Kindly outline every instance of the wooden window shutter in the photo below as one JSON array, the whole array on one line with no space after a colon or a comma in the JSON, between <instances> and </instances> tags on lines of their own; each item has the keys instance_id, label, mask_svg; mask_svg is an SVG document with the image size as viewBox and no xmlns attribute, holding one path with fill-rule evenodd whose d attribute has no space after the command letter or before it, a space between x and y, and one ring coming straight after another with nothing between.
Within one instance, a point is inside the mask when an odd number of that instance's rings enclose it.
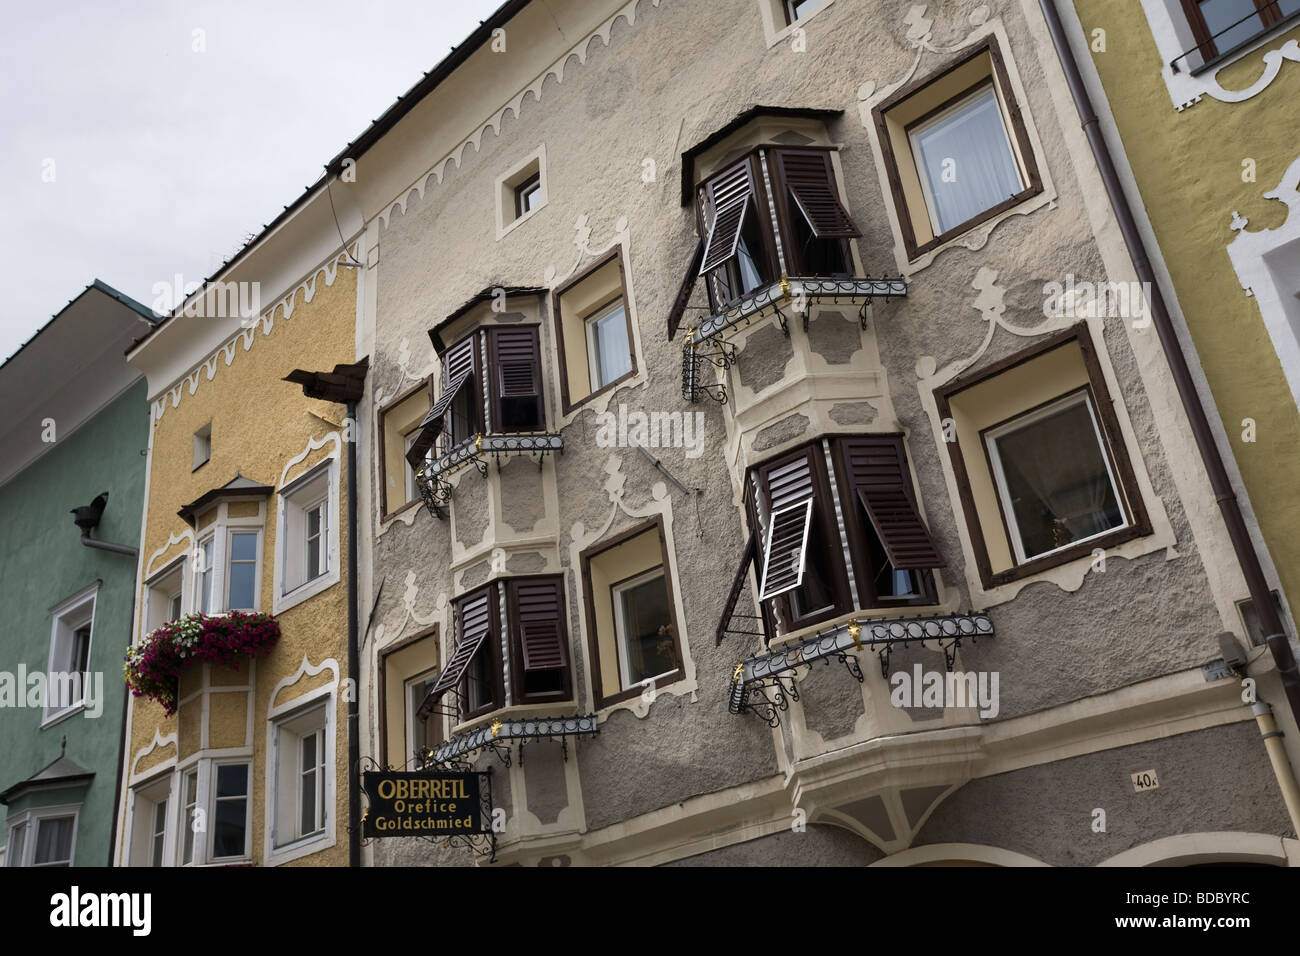
<instances>
[{"instance_id":1,"label":"wooden window shutter","mask_svg":"<svg viewBox=\"0 0 1300 956\"><path fill-rule=\"evenodd\" d=\"M759 601L765 600L798 587L802 582L807 556L807 548L816 497L816 476L811 456L815 450L810 448L794 460L769 469L764 478L768 508L768 520L766 540L762 552L763 557Z\"/></svg>"},{"instance_id":2,"label":"wooden window shutter","mask_svg":"<svg viewBox=\"0 0 1300 956\"><path fill-rule=\"evenodd\" d=\"M670 340L674 338L686 310L697 279L700 272L700 266L703 260L705 248L705 239L700 239L697 243L685 274L676 295L668 317L668 336Z\"/></svg>"},{"instance_id":3,"label":"wooden window shutter","mask_svg":"<svg viewBox=\"0 0 1300 956\"><path fill-rule=\"evenodd\" d=\"M712 215L699 272L703 275L724 264L736 256L740 238L746 216L751 206L757 205L750 160L746 159L712 179L706 188Z\"/></svg>"},{"instance_id":4,"label":"wooden window shutter","mask_svg":"<svg viewBox=\"0 0 1300 956\"><path fill-rule=\"evenodd\" d=\"M453 382L465 374L473 372L475 365L475 347L477 340L477 334L472 334L445 352L443 357L444 373L444 382Z\"/></svg>"},{"instance_id":5,"label":"wooden window shutter","mask_svg":"<svg viewBox=\"0 0 1300 956\"><path fill-rule=\"evenodd\" d=\"M758 535L756 530L750 533L742 553L741 560L734 577L715 635L715 646L719 646L725 634L729 632L750 634L768 639L766 632L760 633L751 631L745 632L735 632L732 627L732 623L740 597L747 579L749 568L756 560L758 545Z\"/></svg>"},{"instance_id":6,"label":"wooden window shutter","mask_svg":"<svg viewBox=\"0 0 1300 956\"><path fill-rule=\"evenodd\" d=\"M861 233L839 199L829 153L819 150L777 150L775 155L782 182L799 213L805 218L816 239L843 239L860 237Z\"/></svg>"},{"instance_id":7,"label":"wooden window shutter","mask_svg":"<svg viewBox=\"0 0 1300 956\"><path fill-rule=\"evenodd\" d=\"M564 605L560 578L509 581L511 616L517 631L524 672L562 670L567 667L566 634L563 618Z\"/></svg>"},{"instance_id":8,"label":"wooden window shutter","mask_svg":"<svg viewBox=\"0 0 1300 956\"><path fill-rule=\"evenodd\" d=\"M473 658L493 630L493 621L497 613L496 590L494 585L484 589L457 602L455 606L455 622L458 638L453 654L432 688L424 706L431 709L448 690L459 686L466 673Z\"/></svg>"},{"instance_id":9,"label":"wooden window shutter","mask_svg":"<svg viewBox=\"0 0 1300 956\"><path fill-rule=\"evenodd\" d=\"M406 459L412 468L418 470L421 466L429 449L433 447L445 424L445 416L460 389L465 387L471 376L469 372L465 372L448 387L434 404L420 426L420 433L406 454Z\"/></svg>"},{"instance_id":10,"label":"wooden window shutter","mask_svg":"<svg viewBox=\"0 0 1300 956\"><path fill-rule=\"evenodd\" d=\"M524 421L513 421L508 427L513 430L527 425L529 430L543 428L539 334L536 327L498 328L491 330L489 339L491 360L494 371L494 392L492 398L496 429L506 430L502 399L530 400L534 411L523 416Z\"/></svg>"},{"instance_id":11,"label":"wooden window shutter","mask_svg":"<svg viewBox=\"0 0 1300 956\"><path fill-rule=\"evenodd\" d=\"M844 464L850 486L864 509L890 563L898 570L931 569L946 565L918 512L912 495L910 476L901 439L893 436L849 439L842 442Z\"/></svg>"}]
</instances>

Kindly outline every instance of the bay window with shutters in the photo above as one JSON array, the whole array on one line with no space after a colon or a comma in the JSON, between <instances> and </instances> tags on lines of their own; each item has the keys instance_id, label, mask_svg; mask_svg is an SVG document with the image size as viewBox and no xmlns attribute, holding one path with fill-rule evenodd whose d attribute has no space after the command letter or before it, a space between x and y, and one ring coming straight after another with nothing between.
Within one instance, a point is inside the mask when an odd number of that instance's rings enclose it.
<instances>
[{"instance_id":1,"label":"bay window with shutters","mask_svg":"<svg viewBox=\"0 0 1300 956\"><path fill-rule=\"evenodd\" d=\"M416 713L421 720L440 713L449 716L454 726L484 716L509 705L531 705L570 701L573 696L562 576L552 575L507 578L494 581L453 601L454 649L440 673L430 683L424 701Z\"/></svg>"},{"instance_id":2,"label":"bay window with shutters","mask_svg":"<svg viewBox=\"0 0 1300 956\"><path fill-rule=\"evenodd\" d=\"M787 634L861 609L924 606L938 603L934 571L945 564L921 516L901 435L871 435L826 437L751 469L746 486L746 505L754 538L745 560L754 559L766 634Z\"/></svg>"},{"instance_id":3,"label":"bay window with shutters","mask_svg":"<svg viewBox=\"0 0 1300 956\"><path fill-rule=\"evenodd\" d=\"M442 391L417 429L407 436L405 458L413 471L418 471L428 460L436 460L483 435L513 435L545 432L546 422L542 390L539 326L533 325L502 325L476 329L447 348L442 355Z\"/></svg>"},{"instance_id":4,"label":"bay window with shutters","mask_svg":"<svg viewBox=\"0 0 1300 956\"><path fill-rule=\"evenodd\" d=\"M765 146L754 150L701 183L697 190L697 209L702 246L697 271L704 278L712 308L717 311L784 277L849 277L855 272L848 240L861 235L840 198L829 148L792 148Z\"/></svg>"}]
</instances>

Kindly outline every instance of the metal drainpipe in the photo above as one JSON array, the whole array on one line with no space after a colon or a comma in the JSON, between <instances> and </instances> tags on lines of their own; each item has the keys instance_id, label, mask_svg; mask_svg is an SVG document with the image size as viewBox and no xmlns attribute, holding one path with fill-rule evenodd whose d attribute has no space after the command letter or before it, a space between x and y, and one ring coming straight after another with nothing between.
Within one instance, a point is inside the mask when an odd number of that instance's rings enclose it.
<instances>
[{"instance_id":1,"label":"metal drainpipe","mask_svg":"<svg viewBox=\"0 0 1300 956\"><path fill-rule=\"evenodd\" d=\"M1300 834L1300 789L1291 770L1290 762L1281 740L1283 735L1277 728L1270 704L1258 700L1251 708L1281 789L1294 831Z\"/></svg>"},{"instance_id":2,"label":"metal drainpipe","mask_svg":"<svg viewBox=\"0 0 1300 956\"><path fill-rule=\"evenodd\" d=\"M1150 290L1153 321L1223 518L1278 671L1293 718L1300 724L1300 674L1234 491L1197 392L1140 233L1100 127L1086 87L1053 0L1040 0L1040 5L1085 132L1138 277Z\"/></svg>"},{"instance_id":3,"label":"metal drainpipe","mask_svg":"<svg viewBox=\"0 0 1300 956\"><path fill-rule=\"evenodd\" d=\"M86 547L134 557L138 557L138 550L131 547L98 540L90 537L89 530L82 532L81 541Z\"/></svg>"},{"instance_id":4,"label":"metal drainpipe","mask_svg":"<svg viewBox=\"0 0 1300 956\"><path fill-rule=\"evenodd\" d=\"M348 419L353 423L352 441L347 442L348 453L348 673L354 692L349 695L347 714L348 735L349 855L349 867L361 866L359 774L360 749L359 744L359 654L358 631L359 622L357 610L358 535L357 502L358 495L356 446L360 436L355 434L357 420L357 402L348 402Z\"/></svg>"}]
</instances>

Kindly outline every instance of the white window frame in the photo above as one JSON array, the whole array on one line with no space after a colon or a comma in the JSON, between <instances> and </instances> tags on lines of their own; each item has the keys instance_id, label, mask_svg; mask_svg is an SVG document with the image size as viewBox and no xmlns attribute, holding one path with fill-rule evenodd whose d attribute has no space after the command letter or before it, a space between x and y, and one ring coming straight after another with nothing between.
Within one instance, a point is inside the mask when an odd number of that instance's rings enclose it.
<instances>
[{"instance_id":1,"label":"white window frame","mask_svg":"<svg viewBox=\"0 0 1300 956\"><path fill-rule=\"evenodd\" d=\"M1094 540L1131 526L1132 523L1121 487L1117 480L1109 448L1100 429L1090 391L1085 389L1061 397L1038 409L1027 412L985 433L985 441L992 467L995 486L1002 508L1017 565L1035 561L1088 541ZM1025 556L1022 538L1014 512L1000 453L996 440L1079 404L1084 404L1087 410L1115 499L1119 506L1123 523L1114 527L1031 556Z\"/></svg>"},{"instance_id":2,"label":"white window frame","mask_svg":"<svg viewBox=\"0 0 1300 956\"><path fill-rule=\"evenodd\" d=\"M192 574L195 583L192 598L193 612L209 615L222 613L215 595L218 593L219 562L217 555L217 543L219 536L214 528L197 540L194 549ZM209 544L211 545L211 557L207 556L206 551Z\"/></svg>"},{"instance_id":3,"label":"white window frame","mask_svg":"<svg viewBox=\"0 0 1300 956\"><path fill-rule=\"evenodd\" d=\"M192 589L191 572L193 563L182 556L172 561L150 577L146 582L141 619L141 634L146 636L163 624L184 617L187 612L189 593ZM165 601L167 606L167 620L155 624L152 609L156 598ZM174 588L163 589L162 583L178 572L180 576L180 593L176 593ZM172 603L179 598L180 603L179 614L175 617L170 617Z\"/></svg>"},{"instance_id":4,"label":"white window frame","mask_svg":"<svg viewBox=\"0 0 1300 956\"><path fill-rule=\"evenodd\" d=\"M176 862L178 866L192 866L197 863L202 852L203 838L206 834L206 819L203 833L194 830L194 821L191 809L198 812L203 802L198 763L176 772L177 785L175 801L177 806L177 825L175 833L175 846ZM195 801L191 804L186 801L186 784L192 777L195 785ZM191 841L191 860L185 861L185 841L188 837Z\"/></svg>"},{"instance_id":5,"label":"white window frame","mask_svg":"<svg viewBox=\"0 0 1300 956\"><path fill-rule=\"evenodd\" d=\"M213 427L210 421L194 433L193 440L193 458L192 471L196 471L202 466L211 460L212 446L211 432Z\"/></svg>"},{"instance_id":6,"label":"white window frame","mask_svg":"<svg viewBox=\"0 0 1300 956\"><path fill-rule=\"evenodd\" d=\"M763 571L758 601L764 601L798 589L801 585L806 568L808 543L810 536L814 499L811 497L777 509L770 515L763 552ZM778 520L783 514L795 512L804 508L803 527L800 549L800 557L795 579L793 583L779 590L768 591L768 572L771 566L771 552L774 533Z\"/></svg>"},{"instance_id":7,"label":"white window frame","mask_svg":"<svg viewBox=\"0 0 1300 956\"><path fill-rule=\"evenodd\" d=\"M835 0L826 0L816 9L807 15L793 22L787 22L786 0L758 0L763 27L766 45L769 48L790 38L796 30L803 29L816 17L834 5Z\"/></svg>"},{"instance_id":8,"label":"white window frame","mask_svg":"<svg viewBox=\"0 0 1300 956\"><path fill-rule=\"evenodd\" d=\"M278 496L276 539L278 543L273 585L273 611L277 614L302 602L339 582L341 573L339 530L340 520L340 470L337 456L331 455L280 489ZM323 503L324 531L322 544L325 552L325 570L316 577L286 591L290 563L287 548L305 542L290 541L289 526L289 508L295 508L303 512L305 525L305 512L319 503ZM293 500L320 478L324 473L327 490L324 498L314 494L302 503Z\"/></svg>"},{"instance_id":9,"label":"white window frame","mask_svg":"<svg viewBox=\"0 0 1300 956\"><path fill-rule=\"evenodd\" d=\"M260 528L233 526L226 526L224 530L225 555L222 561L223 578L221 612L225 613L234 610L253 612L260 611L261 592L263 535ZM252 563L254 568L254 580L253 589L254 595L253 608L232 608L230 600L230 570L233 563L232 537L237 534L256 535L255 556ZM238 563L247 564L247 560L241 559Z\"/></svg>"},{"instance_id":10,"label":"white window frame","mask_svg":"<svg viewBox=\"0 0 1300 956\"><path fill-rule=\"evenodd\" d=\"M267 719L266 776L265 780L263 861L265 865L279 865L336 846L338 817L337 785L336 717L337 707L336 684L330 684L269 710ZM301 720L318 710L323 710L324 725L320 729L323 741L323 769L317 791L323 817L321 830L304 836L296 836L300 813L300 742L303 736L288 729L284 726ZM288 799L280 783L287 771L292 777L294 838L282 841L278 833L282 799ZM291 763L287 769L281 766L281 751L286 751ZM290 737L295 745L285 749L283 740Z\"/></svg>"},{"instance_id":11,"label":"white window frame","mask_svg":"<svg viewBox=\"0 0 1300 956\"><path fill-rule=\"evenodd\" d=\"M627 327L628 317L626 301L621 293L620 295L585 317L583 321L587 348L589 377L591 392L594 393L627 376L633 371L632 344ZM629 356L629 369L616 377L604 382L599 360L599 346L596 328L599 323L610 317L620 309L624 315L624 337ZM598 374L602 380L597 381Z\"/></svg>"},{"instance_id":12,"label":"white window frame","mask_svg":"<svg viewBox=\"0 0 1300 956\"><path fill-rule=\"evenodd\" d=\"M12 815L6 820L7 837L4 862L5 867L54 868L64 865L71 867L76 865L76 847L82 803L33 807ZM35 864L34 860L38 837L40 821L57 818L72 817L73 821L69 853L66 864L56 863ZM23 829L23 844L17 856L11 854L16 830Z\"/></svg>"},{"instance_id":13,"label":"white window frame","mask_svg":"<svg viewBox=\"0 0 1300 956\"><path fill-rule=\"evenodd\" d=\"M615 637L622 690L641 685L647 680L657 682L659 678L675 672L676 668L633 682L630 676L630 662L628 654L628 638L624 607L624 596L627 591L654 580L663 580L666 594L671 607L671 593L667 587L666 568L661 564L619 584L611 586L611 597L614 614Z\"/></svg>"},{"instance_id":14,"label":"white window frame","mask_svg":"<svg viewBox=\"0 0 1300 956\"><path fill-rule=\"evenodd\" d=\"M169 770L141 781L130 787L130 812L128 825L126 849L127 866L152 868L152 838L156 807L161 806L166 807L167 828L164 834L163 861L162 866L169 866L172 858L172 842L175 835L173 826L175 791L175 778L173 772ZM167 791L160 801L157 796L165 786Z\"/></svg>"},{"instance_id":15,"label":"white window frame","mask_svg":"<svg viewBox=\"0 0 1300 956\"><path fill-rule=\"evenodd\" d=\"M43 704L42 729L51 726L83 710L85 706L85 683L89 680L94 644L94 624L97 596L101 582L97 581L51 608L52 622L48 659L46 689L47 697ZM58 666L67 642L75 637L75 632L83 627L88 627L90 631L86 655L87 664L86 679L82 681L81 699L57 710L51 708L49 696L53 691L50 678L57 672L65 672Z\"/></svg>"},{"instance_id":16,"label":"white window frame","mask_svg":"<svg viewBox=\"0 0 1300 956\"><path fill-rule=\"evenodd\" d=\"M203 842L205 853L204 863L225 864L248 861L251 857L251 845L253 822L253 792L254 778L251 758L243 757L227 759L212 758L208 760L207 784L206 793L201 793L200 797L205 797L206 819L206 831ZM236 798L217 798L217 776L221 766L242 766L246 768L245 818L244 823L245 837L243 850L238 856L215 857L216 812L218 800ZM200 775L201 790L203 780Z\"/></svg>"},{"instance_id":17,"label":"white window frame","mask_svg":"<svg viewBox=\"0 0 1300 956\"><path fill-rule=\"evenodd\" d=\"M945 230L938 221L937 206L919 148L917 137L954 116L980 99L991 96L994 102L1006 143L1019 183L1018 193L1027 188L1027 178L1011 136L1003 103L995 82L989 82L970 92L908 131L908 141L913 161L921 187L933 235L937 237L959 229L966 223L955 223ZM975 219L987 213L986 209L970 218Z\"/></svg>"},{"instance_id":18,"label":"white window frame","mask_svg":"<svg viewBox=\"0 0 1300 956\"><path fill-rule=\"evenodd\" d=\"M417 731L415 711L418 709L418 705L413 706L412 690L416 687L425 685L429 679L437 676L440 672L440 668L435 666L406 679L403 683L403 690L407 759L413 763L418 749L415 745ZM429 720L440 719L435 712L429 716Z\"/></svg>"}]
</instances>

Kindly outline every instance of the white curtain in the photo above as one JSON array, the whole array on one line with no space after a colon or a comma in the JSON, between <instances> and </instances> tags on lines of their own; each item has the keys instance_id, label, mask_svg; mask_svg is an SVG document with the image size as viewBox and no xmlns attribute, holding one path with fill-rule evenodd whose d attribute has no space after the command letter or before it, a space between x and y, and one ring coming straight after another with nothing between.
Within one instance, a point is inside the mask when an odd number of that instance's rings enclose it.
<instances>
[{"instance_id":1,"label":"white curtain","mask_svg":"<svg viewBox=\"0 0 1300 956\"><path fill-rule=\"evenodd\" d=\"M949 231L1019 192L1023 188L1017 164L1011 152L1001 111L995 91L990 87L914 134L921 174L927 184L940 234Z\"/></svg>"},{"instance_id":2,"label":"white curtain","mask_svg":"<svg viewBox=\"0 0 1300 956\"><path fill-rule=\"evenodd\" d=\"M70 816L62 818L44 819L39 821L34 860L36 864L68 860L70 856L73 820Z\"/></svg>"}]
</instances>

